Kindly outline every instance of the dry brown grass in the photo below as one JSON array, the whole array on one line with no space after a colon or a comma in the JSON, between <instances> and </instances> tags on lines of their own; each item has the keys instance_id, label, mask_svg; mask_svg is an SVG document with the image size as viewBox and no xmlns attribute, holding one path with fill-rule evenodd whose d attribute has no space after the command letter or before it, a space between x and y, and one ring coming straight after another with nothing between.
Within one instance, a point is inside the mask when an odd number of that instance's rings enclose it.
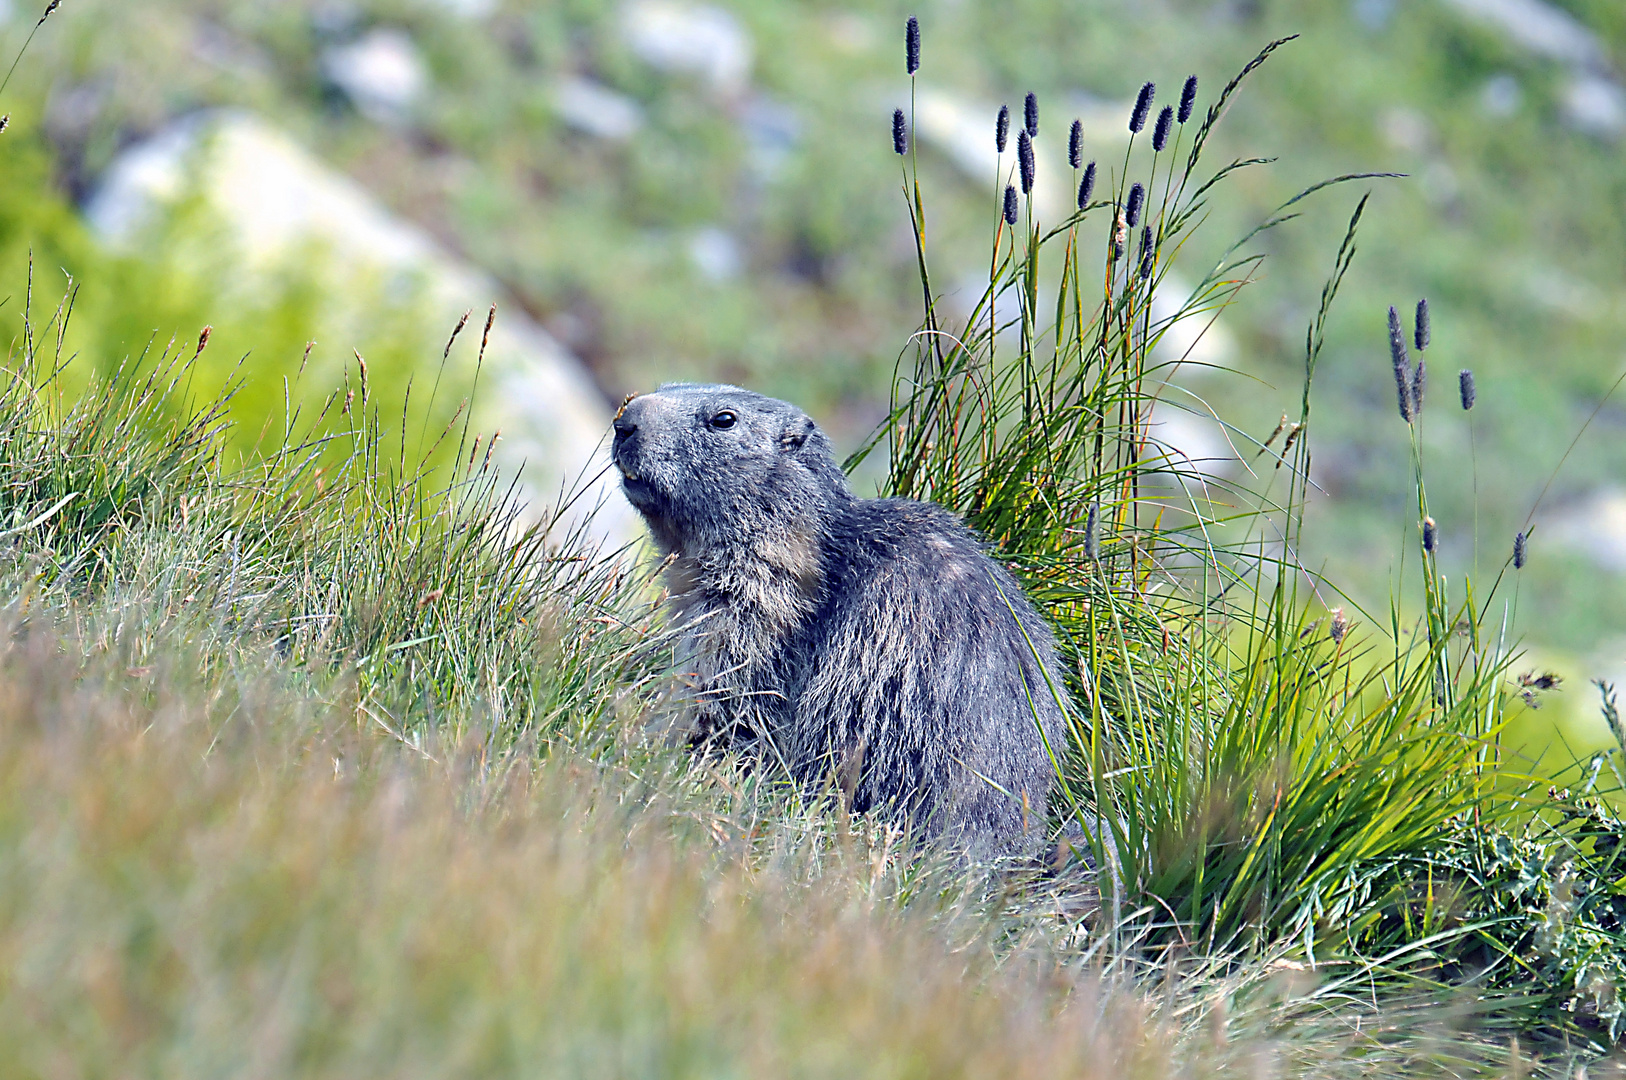
<instances>
[{"instance_id":1,"label":"dry brown grass","mask_svg":"<svg viewBox=\"0 0 1626 1080\"><path fill-rule=\"evenodd\" d=\"M576 760L474 773L473 756L446 746L436 764L373 738L339 702L303 702L268 677L246 680L235 695L194 698L184 686L81 662L74 642L36 631L0 661L0 1057L15 1076L165 1075L972 1076L1164 1076L1172 1070L1172 1041L1140 1000L1032 963L999 964L985 942L960 943L869 893L865 858L831 856L815 879L724 855L706 838L724 827L633 781Z\"/></svg>"}]
</instances>

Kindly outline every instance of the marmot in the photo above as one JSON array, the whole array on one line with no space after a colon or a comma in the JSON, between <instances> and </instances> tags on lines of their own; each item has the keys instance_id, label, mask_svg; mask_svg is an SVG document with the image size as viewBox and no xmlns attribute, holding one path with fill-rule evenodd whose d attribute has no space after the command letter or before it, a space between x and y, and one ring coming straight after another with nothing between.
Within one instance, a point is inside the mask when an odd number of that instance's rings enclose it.
<instances>
[{"instance_id":1,"label":"marmot","mask_svg":"<svg viewBox=\"0 0 1626 1080\"><path fill-rule=\"evenodd\" d=\"M985 545L953 515L936 505L902 499L863 499L852 494L822 430L791 404L728 385L671 384L629 400L614 420L614 457L625 491L667 557L673 608L685 641L681 661L697 680L696 736L733 746L753 746L811 788L832 783L848 793L854 812L878 811L964 850L989 854L1032 849L1042 839L1055 756L1064 752L1063 687L1052 633L1008 572L985 553Z\"/></svg>"}]
</instances>

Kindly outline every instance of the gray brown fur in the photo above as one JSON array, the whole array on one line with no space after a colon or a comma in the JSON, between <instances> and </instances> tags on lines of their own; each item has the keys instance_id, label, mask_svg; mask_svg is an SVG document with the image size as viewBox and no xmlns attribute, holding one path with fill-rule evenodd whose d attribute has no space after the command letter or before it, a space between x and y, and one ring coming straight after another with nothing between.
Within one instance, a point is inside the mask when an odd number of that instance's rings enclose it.
<instances>
[{"instance_id":1,"label":"gray brown fur","mask_svg":"<svg viewBox=\"0 0 1626 1080\"><path fill-rule=\"evenodd\" d=\"M984 852L1027 848L1042 835L1053 771L1046 741L1059 752L1063 728L1059 671L1051 632L1008 573L960 521L938 506L904 499L861 499L852 494L823 433L803 412L788 404L731 386L677 384L631 399L616 419L614 453L626 493L669 558L673 607L684 636L684 659L697 684L697 737L776 756L797 780L813 788L832 782L849 792L854 811L878 810L963 848Z\"/></svg>"}]
</instances>

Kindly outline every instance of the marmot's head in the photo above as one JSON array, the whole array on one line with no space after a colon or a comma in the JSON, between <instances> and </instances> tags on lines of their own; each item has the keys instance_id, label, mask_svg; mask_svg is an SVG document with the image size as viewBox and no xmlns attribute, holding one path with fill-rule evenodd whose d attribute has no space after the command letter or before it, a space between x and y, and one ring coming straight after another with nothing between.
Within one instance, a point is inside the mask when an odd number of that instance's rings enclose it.
<instances>
[{"instance_id":1,"label":"marmot's head","mask_svg":"<svg viewBox=\"0 0 1626 1080\"><path fill-rule=\"evenodd\" d=\"M699 556L724 547L752 544L765 533L799 528L819 517L832 500L849 498L844 477L834 461L828 440L811 419L793 405L729 385L668 384L653 392L631 398L615 418L613 460L622 473L624 492L649 524L657 542L667 551Z\"/></svg>"}]
</instances>

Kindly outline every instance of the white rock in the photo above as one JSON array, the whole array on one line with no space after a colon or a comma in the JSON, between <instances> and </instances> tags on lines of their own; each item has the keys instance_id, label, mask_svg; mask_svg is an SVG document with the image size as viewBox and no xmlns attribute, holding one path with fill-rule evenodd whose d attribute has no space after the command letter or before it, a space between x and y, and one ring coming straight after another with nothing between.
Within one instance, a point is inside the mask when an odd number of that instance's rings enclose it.
<instances>
[{"instance_id":1,"label":"white rock","mask_svg":"<svg viewBox=\"0 0 1626 1080\"><path fill-rule=\"evenodd\" d=\"M1489 77L1482 86L1479 97L1480 107L1486 115L1496 118L1507 118L1516 113L1523 102L1523 91L1516 77L1506 72Z\"/></svg>"},{"instance_id":2,"label":"white rock","mask_svg":"<svg viewBox=\"0 0 1626 1080\"><path fill-rule=\"evenodd\" d=\"M781 172L800 139L802 128L801 118L790 105L759 94L751 97L740 111L740 125L748 150L748 160L753 171L762 179L773 179Z\"/></svg>"},{"instance_id":3,"label":"white rock","mask_svg":"<svg viewBox=\"0 0 1626 1080\"><path fill-rule=\"evenodd\" d=\"M1517 45L1539 55L1577 67L1601 68L1607 65L1607 51L1598 36L1566 11L1542 0L1446 0L1449 4L1476 20L1495 26Z\"/></svg>"},{"instance_id":4,"label":"white rock","mask_svg":"<svg viewBox=\"0 0 1626 1080\"><path fill-rule=\"evenodd\" d=\"M552 102L555 113L566 125L593 136L612 141L627 141L642 127L644 122L643 110L636 101L598 82L578 76L570 76L558 80L553 87Z\"/></svg>"},{"instance_id":5,"label":"white rock","mask_svg":"<svg viewBox=\"0 0 1626 1080\"><path fill-rule=\"evenodd\" d=\"M360 282L382 282L420 303L430 324L450 328L466 309L475 312L453 358L472 366L483 314L493 302L499 305L471 430L504 433L493 459L506 474L515 476L538 517L552 506L561 490L582 480L585 494L570 513L571 524L583 522L587 508L604 503L591 525L598 538L619 544L639 534L630 508L616 489L606 450L610 410L581 365L526 316L491 276L451 255L424 231L395 217L357 183L328 166L266 122L242 113L207 113L182 121L118 157L85 210L91 226L110 245L129 247L163 226L168 210L180 199L200 199L225 227L241 272L224 286L250 296L293 266L320 282L327 307L317 315L324 326L341 328L356 321L356 312L345 310ZM424 342L425 369L438 365L439 342Z\"/></svg>"},{"instance_id":6,"label":"white rock","mask_svg":"<svg viewBox=\"0 0 1626 1080\"><path fill-rule=\"evenodd\" d=\"M751 70L753 47L749 34L729 12L712 6L683 3L672 0L636 0L623 9L621 24L623 39L634 54L658 70L700 75L717 91L727 94L739 93L746 86Z\"/></svg>"},{"instance_id":7,"label":"white rock","mask_svg":"<svg viewBox=\"0 0 1626 1080\"><path fill-rule=\"evenodd\" d=\"M1218 477L1228 473L1238 460L1221 423L1210 416L1189 411L1203 407L1195 402L1161 401L1154 406L1148 428L1148 436L1155 452L1165 458L1165 468L1176 474L1181 484L1194 492L1205 478Z\"/></svg>"},{"instance_id":8,"label":"white rock","mask_svg":"<svg viewBox=\"0 0 1626 1080\"><path fill-rule=\"evenodd\" d=\"M351 98L358 110L371 119L383 122L399 122L425 93L429 82L428 71L416 46L408 34L397 28L380 28L371 31L352 43L330 49L323 54L322 67L327 77Z\"/></svg>"},{"instance_id":9,"label":"white rock","mask_svg":"<svg viewBox=\"0 0 1626 1080\"><path fill-rule=\"evenodd\" d=\"M687 248L691 262L704 278L716 283L737 279L743 268L744 258L737 241L730 233L718 227L708 226L694 231L689 238Z\"/></svg>"},{"instance_id":10,"label":"white rock","mask_svg":"<svg viewBox=\"0 0 1626 1080\"><path fill-rule=\"evenodd\" d=\"M1565 119L1574 127L1589 134L1610 138L1619 138L1626 129L1626 89L1611 79L1590 73L1582 73L1573 78L1562 91L1562 103Z\"/></svg>"},{"instance_id":11,"label":"white rock","mask_svg":"<svg viewBox=\"0 0 1626 1080\"><path fill-rule=\"evenodd\" d=\"M993 193L1001 159L995 143L995 126L999 105L969 99L934 87L920 86L916 92L914 108L914 132L922 142L948 157L968 179ZM1041 220L1058 221L1070 214L1076 197L1072 189L1073 172L1066 164L1065 143L1073 115L1045 117L1035 142L1034 208ZM999 183L1015 183L1017 130L1022 122L1020 100L1012 106L1012 125ZM1118 146L1129 137L1126 121L1131 106L1125 105L1118 126L1123 129L1123 139L1115 138L1098 117L1085 119L1086 140L1097 140L1103 135ZM888 106L908 109L908 101L902 100Z\"/></svg>"},{"instance_id":12,"label":"white rock","mask_svg":"<svg viewBox=\"0 0 1626 1080\"><path fill-rule=\"evenodd\" d=\"M1554 538L1564 544L1587 555L1600 566L1613 571L1626 573L1626 490L1614 487L1607 487L1596 492L1577 506L1554 516L1550 526Z\"/></svg>"},{"instance_id":13,"label":"white rock","mask_svg":"<svg viewBox=\"0 0 1626 1080\"><path fill-rule=\"evenodd\" d=\"M426 0L430 5L457 16L474 19L483 18L493 13L497 7L498 0Z\"/></svg>"},{"instance_id":14,"label":"white rock","mask_svg":"<svg viewBox=\"0 0 1626 1080\"><path fill-rule=\"evenodd\" d=\"M1157 347L1160 361L1180 363L1188 362L1201 366L1218 366L1227 363L1234 354L1234 338L1220 320L1218 312L1213 310L1182 310L1189 300L1193 286L1177 273L1171 271L1165 274L1152 300L1151 311L1154 331L1163 329Z\"/></svg>"}]
</instances>

